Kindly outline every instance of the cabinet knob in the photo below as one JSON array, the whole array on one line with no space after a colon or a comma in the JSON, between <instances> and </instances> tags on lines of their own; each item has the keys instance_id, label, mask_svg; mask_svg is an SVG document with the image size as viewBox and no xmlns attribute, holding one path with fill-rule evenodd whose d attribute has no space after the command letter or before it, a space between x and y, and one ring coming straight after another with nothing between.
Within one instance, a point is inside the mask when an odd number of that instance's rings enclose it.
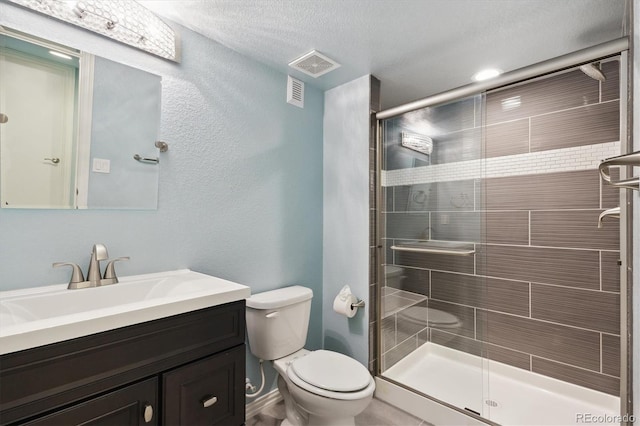
<instances>
[{"instance_id":1,"label":"cabinet knob","mask_svg":"<svg viewBox=\"0 0 640 426\"><path fill-rule=\"evenodd\" d=\"M145 404L143 415L145 423L149 423L152 421L153 417L153 409L152 405L148 404Z\"/></svg>"},{"instance_id":2,"label":"cabinet knob","mask_svg":"<svg viewBox=\"0 0 640 426\"><path fill-rule=\"evenodd\" d=\"M213 405L217 402L217 398L216 396L208 395L201 400L202 403L204 408L205 408L209 407Z\"/></svg>"}]
</instances>

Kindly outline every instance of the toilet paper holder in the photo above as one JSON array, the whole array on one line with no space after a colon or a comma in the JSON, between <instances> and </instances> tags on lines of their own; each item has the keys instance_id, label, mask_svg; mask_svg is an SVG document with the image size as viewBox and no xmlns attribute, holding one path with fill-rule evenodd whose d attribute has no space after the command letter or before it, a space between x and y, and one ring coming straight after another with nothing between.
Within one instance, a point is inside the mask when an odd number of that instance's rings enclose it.
<instances>
[{"instance_id":1,"label":"toilet paper holder","mask_svg":"<svg viewBox=\"0 0 640 426\"><path fill-rule=\"evenodd\" d=\"M354 308L363 308L365 305L365 301L363 300L359 300L355 303L351 304L351 307Z\"/></svg>"}]
</instances>

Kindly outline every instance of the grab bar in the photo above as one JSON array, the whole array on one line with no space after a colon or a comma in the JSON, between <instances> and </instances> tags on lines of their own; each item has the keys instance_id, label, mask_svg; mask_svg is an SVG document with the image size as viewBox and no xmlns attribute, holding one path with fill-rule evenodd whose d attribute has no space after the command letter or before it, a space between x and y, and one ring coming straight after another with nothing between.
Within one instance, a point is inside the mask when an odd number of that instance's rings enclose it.
<instances>
[{"instance_id":1,"label":"grab bar","mask_svg":"<svg viewBox=\"0 0 640 426\"><path fill-rule=\"evenodd\" d=\"M640 190L640 177L633 177L622 181L612 182L609 170L610 166L640 166L640 151L631 153L609 158L601 162L598 169L603 180L609 184L621 188L626 188Z\"/></svg>"}]
</instances>

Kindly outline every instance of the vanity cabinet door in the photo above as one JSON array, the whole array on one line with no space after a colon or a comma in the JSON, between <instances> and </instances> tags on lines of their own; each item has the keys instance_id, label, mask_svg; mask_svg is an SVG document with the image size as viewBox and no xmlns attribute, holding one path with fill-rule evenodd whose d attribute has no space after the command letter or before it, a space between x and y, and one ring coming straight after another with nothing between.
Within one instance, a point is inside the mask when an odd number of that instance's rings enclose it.
<instances>
[{"instance_id":1,"label":"vanity cabinet door","mask_svg":"<svg viewBox=\"0 0 640 426\"><path fill-rule=\"evenodd\" d=\"M158 390L158 379L154 377L144 381L87 401L39 418L23 424L34 426L70 426L74 425L93 426L154 426L158 424L157 400Z\"/></svg>"},{"instance_id":2,"label":"vanity cabinet door","mask_svg":"<svg viewBox=\"0 0 640 426\"><path fill-rule=\"evenodd\" d=\"M245 422L245 399L244 395L245 359L245 346L241 345L229 350L186 365L163 374L163 422L166 426L241 425Z\"/></svg>"}]
</instances>

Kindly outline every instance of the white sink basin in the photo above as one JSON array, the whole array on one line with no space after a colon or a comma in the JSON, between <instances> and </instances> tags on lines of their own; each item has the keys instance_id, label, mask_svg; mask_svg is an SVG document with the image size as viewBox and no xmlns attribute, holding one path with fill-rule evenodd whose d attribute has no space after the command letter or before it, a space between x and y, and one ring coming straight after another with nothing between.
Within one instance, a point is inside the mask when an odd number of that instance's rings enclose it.
<instances>
[{"instance_id":1,"label":"white sink basin","mask_svg":"<svg viewBox=\"0 0 640 426\"><path fill-rule=\"evenodd\" d=\"M0 355L152 320L244 299L250 296L250 287L188 270L177 270L168 272L121 277L119 283L102 287L73 290L68 290L66 284L11 291L0 292Z\"/></svg>"}]
</instances>

